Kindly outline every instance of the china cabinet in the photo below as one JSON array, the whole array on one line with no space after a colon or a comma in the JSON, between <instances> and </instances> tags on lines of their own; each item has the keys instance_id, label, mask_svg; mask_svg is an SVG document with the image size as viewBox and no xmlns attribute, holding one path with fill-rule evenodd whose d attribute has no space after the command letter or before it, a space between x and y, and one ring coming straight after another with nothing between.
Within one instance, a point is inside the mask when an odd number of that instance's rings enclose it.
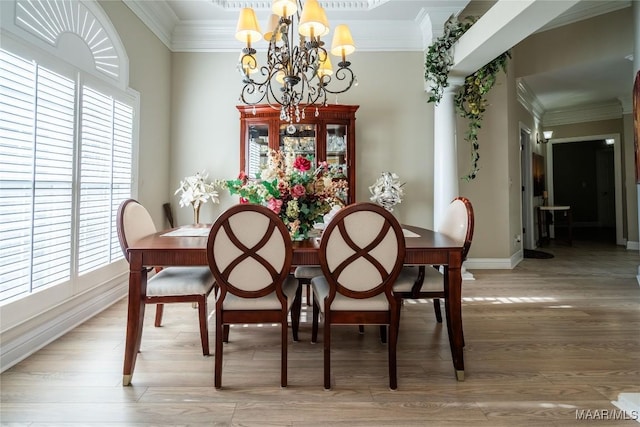
<instances>
[{"instance_id":1,"label":"china cabinet","mask_svg":"<svg viewBox=\"0 0 640 427\"><path fill-rule=\"evenodd\" d=\"M355 201L356 182L355 163L355 114L359 106L349 105L329 105L321 108L307 107L299 122L280 121L280 111L268 105L250 106L236 106L240 113L240 170L245 172L250 178L255 178L267 160L269 149L286 151L292 151L298 155L306 156L316 166L324 160L328 163L330 176L336 178L348 179L348 203Z\"/></svg>"}]
</instances>

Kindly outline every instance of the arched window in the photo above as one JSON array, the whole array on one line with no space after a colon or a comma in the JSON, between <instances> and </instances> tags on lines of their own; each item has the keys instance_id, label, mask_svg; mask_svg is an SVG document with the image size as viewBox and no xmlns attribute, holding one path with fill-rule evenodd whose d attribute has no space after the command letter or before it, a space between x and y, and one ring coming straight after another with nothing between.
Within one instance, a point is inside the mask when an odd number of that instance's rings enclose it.
<instances>
[{"instance_id":1,"label":"arched window","mask_svg":"<svg viewBox=\"0 0 640 427\"><path fill-rule=\"evenodd\" d=\"M78 282L79 277L108 266L122 258L114 223L119 202L132 196L137 109L139 104L138 94L128 88L128 59L119 38L101 7L95 1L59 0L16 0L1 2L2 28L0 53L0 209L0 303L16 299L47 287Z\"/></svg>"}]
</instances>

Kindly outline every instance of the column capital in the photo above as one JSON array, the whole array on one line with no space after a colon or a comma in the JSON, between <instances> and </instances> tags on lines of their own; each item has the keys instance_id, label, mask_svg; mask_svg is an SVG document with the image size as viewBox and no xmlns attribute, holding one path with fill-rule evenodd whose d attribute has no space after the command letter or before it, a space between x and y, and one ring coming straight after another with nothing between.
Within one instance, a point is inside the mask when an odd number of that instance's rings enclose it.
<instances>
[{"instance_id":1,"label":"column capital","mask_svg":"<svg viewBox=\"0 0 640 427\"><path fill-rule=\"evenodd\" d=\"M465 78L465 77L457 75L451 75L451 73L448 77L449 88L457 89L464 84Z\"/></svg>"}]
</instances>

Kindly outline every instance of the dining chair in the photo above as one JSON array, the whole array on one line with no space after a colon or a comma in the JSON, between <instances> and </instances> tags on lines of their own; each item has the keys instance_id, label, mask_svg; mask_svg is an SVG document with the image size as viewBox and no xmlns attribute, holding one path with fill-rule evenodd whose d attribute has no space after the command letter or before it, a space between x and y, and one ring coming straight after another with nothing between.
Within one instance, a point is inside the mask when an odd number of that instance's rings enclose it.
<instances>
[{"instance_id":1,"label":"dining chair","mask_svg":"<svg viewBox=\"0 0 640 427\"><path fill-rule=\"evenodd\" d=\"M219 288L216 301L215 317L216 321L214 383L215 388L221 388L223 353L223 343L228 337L228 326L233 324L279 323L281 327L281 387L287 387L287 346L288 314L293 304L297 287L296 281L290 274L293 252L292 242L288 230L280 218L272 211L264 206L253 204L238 204L228 209L220 215L211 228L207 244L207 256L209 265ZM292 328L297 333L297 319L292 315Z\"/></svg>"},{"instance_id":2,"label":"dining chair","mask_svg":"<svg viewBox=\"0 0 640 427\"><path fill-rule=\"evenodd\" d=\"M313 305L312 343L317 341L319 314L322 313L324 321L324 389L331 389L330 358L331 354L331 325L363 325L370 324L388 326L389 333L388 346L389 384L391 389L397 389L396 350L399 318L400 314L398 302L392 295L392 286L402 267L405 251L405 242L401 226L393 215L378 205L368 202L359 202L343 208L326 227L321 240L319 252L320 264L323 275L312 278Z\"/></svg>"},{"instance_id":3,"label":"dining chair","mask_svg":"<svg viewBox=\"0 0 640 427\"><path fill-rule=\"evenodd\" d=\"M401 302L402 299L432 299L437 322L442 323L441 304L439 299L444 299L446 295L444 285L447 281L448 270L446 266L441 274L438 266L423 266L407 266L403 268L394 285L393 292L396 298ZM466 259L472 241L474 229L474 214L471 202L466 197L457 197L449 204L442 221L438 227L437 231L444 234L453 239L460 242L463 246L462 261Z\"/></svg>"},{"instance_id":4,"label":"dining chair","mask_svg":"<svg viewBox=\"0 0 640 427\"><path fill-rule=\"evenodd\" d=\"M208 316L207 299L214 287L214 278L208 267L202 267L156 267L154 275L147 281L146 288L143 287L141 294L142 302L156 305L155 327L160 327L162 322L164 303L191 303L198 306L200 333L203 355L209 355ZM152 218L146 208L134 199L127 199L120 204L117 214L117 232L119 240L125 259L129 261L128 249L131 244L148 235L153 234L157 231Z\"/></svg>"}]
</instances>

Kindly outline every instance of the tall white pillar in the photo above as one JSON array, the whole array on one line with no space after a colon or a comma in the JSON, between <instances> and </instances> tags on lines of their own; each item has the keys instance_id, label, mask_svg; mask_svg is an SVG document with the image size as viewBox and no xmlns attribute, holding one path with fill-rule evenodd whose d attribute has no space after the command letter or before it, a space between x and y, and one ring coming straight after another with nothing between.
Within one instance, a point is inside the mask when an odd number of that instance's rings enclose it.
<instances>
[{"instance_id":1,"label":"tall white pillar","mask_svg":"<svg viewBox=\"0 0 640 427\"><path fill-rule=\"evenodd\" d=\"M459 195L457 160L456 115L454 101L456 91L463 82L462 78L452 78L450 75L449 80L450 86L444 89L443 95L439 103L435 105L434 112L434 229L440 224L447 208L453 199Z\"/></svg>"},{"instance_id":2,"label":"tall white pillar","mask_svg":"<svg viewBox=\"0 0 640 427\"><path fill-rule=\"evenodd\" d=\"M459 184L460 176L458 175L457 156L456 114L454 100L457 90L464 81L464 79L449 76L449 87L445 88L441 99L434 109L434 230L441 223L445 215L447 208L453 199L459 196ZM463 265L461 273L463 280L474 280L474 276Z\"/></svg>"}]
</instances>

